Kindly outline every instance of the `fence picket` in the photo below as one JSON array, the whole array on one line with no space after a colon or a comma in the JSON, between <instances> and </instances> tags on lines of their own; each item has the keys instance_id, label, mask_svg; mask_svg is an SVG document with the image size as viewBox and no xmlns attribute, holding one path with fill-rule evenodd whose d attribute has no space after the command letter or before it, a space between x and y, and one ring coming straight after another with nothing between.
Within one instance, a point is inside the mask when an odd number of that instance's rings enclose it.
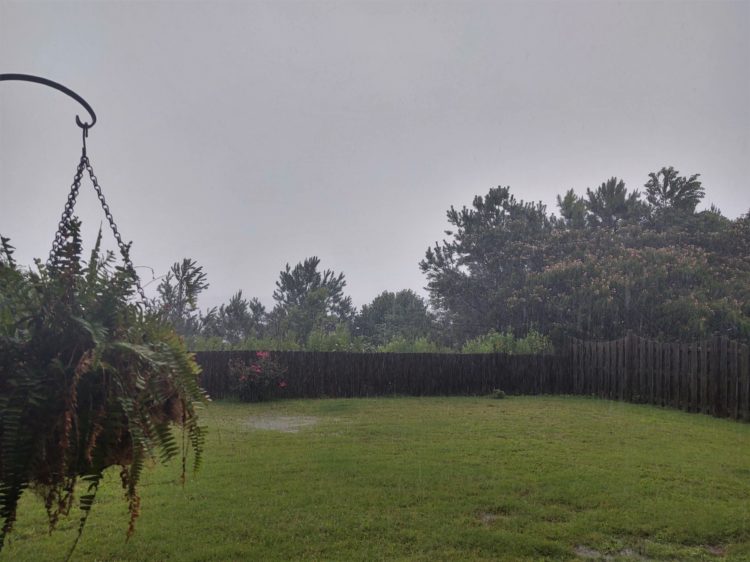
<instances>
[{"instance_id":1,"label":"fence picket","mask_svg":"<svg viewBox=\"0 0 750 562\"><path fill-rule=\"evenodd\" d=\"M679 387L680 391L679 398L679 408L688 412L690 403L689 394L689 383L690 385L689 371L688 344L679 344L679 353L680 357L679 368Z\"/></svg>"},{"instance_id":2,"label":"fence picket","mask_svg":"<svg viewBox=\"0 0 750 562\"><path fill-rule=\"evenodd\" d=\"M719 366L718 370L719 374L717 403L715 415L723 417L727 415L728 409L728 363L727 359L728 345L728 340L721 336L718 340L718 356Z\"/></svg>"},{"instance_id":3,"label":"fence picket","mask_svg":"<svg viewBox=\"0 0 750 562\"><path fill-rule=\"evenodd\" d=\"M740 356L739 375L740 396L741 396L741 420L750 421L750 346L742 344L739 351Z\"/></svg>"},{"instance_id":4,"label":"fence picket","mask_svg":"<svg viewBox=\"0 0 750 562\"><path fill-rule=\"evenodd\" d=\"M739 388L740 382L738 369L739 365L739 347L736 341L729 342L728 354L729 366L728 375L729 373L729 386L727 398L728 414L730 418L738 419L740 417Z\"/></svg>"},{"instance_id":5,"label":"fence picket","mask_svg":"<svg viewBox=\"0 0 750 562\"><path fill-rule=\"evenodd\" d=\"M689 412L699 412L698 401L699 392L698 387L698 363L697 359L698 349L698 344L692 344L688 346L689 362Z\"/></svg>"}]
</instances>

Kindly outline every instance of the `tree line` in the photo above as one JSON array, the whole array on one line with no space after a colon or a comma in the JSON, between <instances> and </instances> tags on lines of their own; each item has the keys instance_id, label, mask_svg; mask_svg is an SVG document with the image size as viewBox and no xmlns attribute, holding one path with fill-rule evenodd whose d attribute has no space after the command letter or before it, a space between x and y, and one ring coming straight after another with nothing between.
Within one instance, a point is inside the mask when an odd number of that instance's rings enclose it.
<instances>
[{"instance_id":1,"label":"tree line","mask_svg":"<svg viewBox=\"0 0 750 562\"><path fill-rule=\"evenodd\" d=\"M344 351L391 351L401 347L413 351L439 351L441 347L434 338L434 315L423 298L408 289L396 292L384 291L361 309L356 310L350 297L345 294L346 280L344 274L321 268L319 258L313 255L292 267L288 264L279 274L273 294L274 306L270 311L256 298L245 299L241 290L234 294L227 303L201 312L197 305L198 297L208 286L207 275L195 261L186 259L174 265L158 286L155 308L163 311L195 350L226 349L254 349Z\"/></svg>"},{"instance_id":2,"label":"tree line","mask_svg":"<svg viewBox=\"0 0 750 562\"><path fill-rule=\"evenodd\" d=\"M516 199L509 187L494 187L485 195L475 197L471 205L447 210L447 238L430 246L419 265L427 280L428 301L409 289L382 293L357 311L345 291L345 274L321 269L319 257L311 257L280 272L273 295L274 305L270 311L256 298L246 299L240 290L220 307L199 311L196 298L208 285L205 272L189 258L175 264L159 286L157 302L184 336L199 350L232 347L279 349L417 351L484 351L541 352L571 336L582 339L616 339L631 331L645 337L668 341L701 339L716 334L742 340L750 340L750 212L731 220L715 207L697 210L706 194L698 173L686 177L670 166L649 174L643 191L627 188L623 180L613 177L580 195L572 189L557 197L557 214L548 212L545 204Z\"/></svg>"}]
</instances>

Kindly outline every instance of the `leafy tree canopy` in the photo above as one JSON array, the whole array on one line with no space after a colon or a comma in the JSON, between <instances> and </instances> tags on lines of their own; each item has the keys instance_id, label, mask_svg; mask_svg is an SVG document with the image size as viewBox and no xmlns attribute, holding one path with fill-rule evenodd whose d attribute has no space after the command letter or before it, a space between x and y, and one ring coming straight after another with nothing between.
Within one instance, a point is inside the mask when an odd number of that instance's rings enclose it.
<instances>
[{"instance_id":1,"label":"leafy tree canopy","mask_svg":"<svg viewBox=\"0 0 750 562\"><path fill-rule=\"evenodd\" d=\"M385 291L373 299L371 303L363 306L355 320L355 332L373 346L381 346L396 338L413 341L419 338L428 336L432 330L432 317L428 310L427 303L413 291L408 289L395 292Z\"/></svg>"},{"instance_id":2,"label":"leafy tree canopy","mask_svg":"<svg viewBox=\"0 0 750 562\"><path fill-rule=\"evenodd\" d=\"M507 187L491 189L486 197L476 197L471 208L449 209L447 239L428 248L420 267L427 277L431 300L453 347L494 330L500 334L509 330L518 338L534 330L557 339L570 335L590 339L619 337L630 329L644 336L674 339L695 339L718 333L750 339L750 235L747 216L730 222L715 207L705 211L696 210L705 193L697 174L685 178L670 166L649 175L644 202L637 191L628 191L623 181L613 177L581 198L572 190L557 198L561 217L548 216L543 205L518 202Z\"/></svg>"}]
</instances>

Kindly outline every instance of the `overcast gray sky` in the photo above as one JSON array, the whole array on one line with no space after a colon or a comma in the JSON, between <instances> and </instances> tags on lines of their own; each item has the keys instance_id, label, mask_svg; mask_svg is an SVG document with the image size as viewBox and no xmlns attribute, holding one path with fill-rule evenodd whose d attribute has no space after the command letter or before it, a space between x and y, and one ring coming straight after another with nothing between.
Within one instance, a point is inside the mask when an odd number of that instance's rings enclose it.
<instances>
[{"instance_id":1,"label":"overcast gray sky","mask_svg":"<svg viewBox=\"0 0 750 562\"><path fill-rule=\"evenodd\" d=\"M709 202L732 218L750 210L750 2L568 2L161 2L0 2L0 72L37 74L65 84L89 100L100 118L88 141L90 158L135 262L163 275L174 261L189 255L205 267L211 286L200 306L219 305L238 289L270 305L274 282L283 266L317 254L325 267L344 272L355 304L362 306L383 290L421 289L426 283L417 266L429 244L443 237L447 207L466 205L495 185L510 185L518 198L543 201L553 208L556 195L571 187L581 192L616 174L631 188L641 188L649 173L670 164L686 174L701 173ZM23 264L47 255L80 153L80 131L73 122L80 106L58 92L33 84L2 82L0 86L0 233L11 237ZM88 182L77 207L89 241L103 218ZM153 277L148 269L139 269L146 282Z\"/></svg>"}]
</instances>

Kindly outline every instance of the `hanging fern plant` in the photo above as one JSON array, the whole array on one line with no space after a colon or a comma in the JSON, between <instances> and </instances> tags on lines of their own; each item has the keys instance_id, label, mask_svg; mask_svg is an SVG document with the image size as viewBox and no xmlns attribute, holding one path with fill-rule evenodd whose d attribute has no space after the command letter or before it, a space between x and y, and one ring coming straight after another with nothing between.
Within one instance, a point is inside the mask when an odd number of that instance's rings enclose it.
<instances>
[{"instance_id":1,"label":"hanging fern plant","mask_svg":"<svg viewBox=\"0 0 750 562\"><path fill-rule=\"evenodd\" d=\"M182 456L182 477L190 450L195 468L200 464L204 436L196 416L196 406L206 398L198 383L199 369L178 335L158 314L133 301L137 278L125 254L125 266L116 266L113 254L100 255L101 232L88 263L81 259L80 223L74 218L61 225L61 235L49 262L31 271L16 266L8 239L0 243L0 550L16 519L19 499L28 490L39 494L46 508L51 529L70 512L78 492L81 517L76 543L81 534L105 470L118 466L130 515L126 536L132 534L140 509L138 485L144 464L149 458L163 461ZM183 429L182 439L173 431L175 425Z\"/></svg>"}]
</instances>

